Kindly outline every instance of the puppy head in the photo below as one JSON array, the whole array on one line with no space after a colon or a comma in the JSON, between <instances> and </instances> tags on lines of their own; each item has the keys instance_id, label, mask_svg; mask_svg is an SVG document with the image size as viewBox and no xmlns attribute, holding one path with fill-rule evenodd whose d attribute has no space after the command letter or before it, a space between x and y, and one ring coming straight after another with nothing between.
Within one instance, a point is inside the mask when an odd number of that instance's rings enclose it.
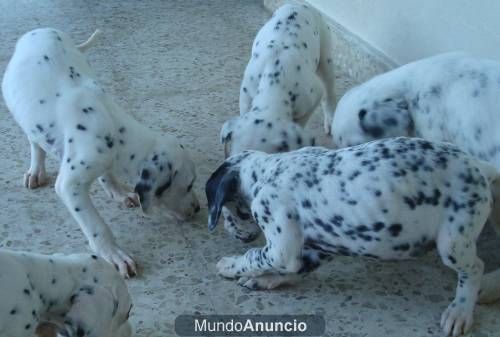
<instances>
[{"instance_id":1,"label":"puppy head","mask_svg":"<svg viewBox=\"0 0 500 337\"><path fill-rule=\"evenodd\" d=\"M193 190L196 175L194 163L184 148L175 139L163 137L165 139L158 140L156 145L150 153L147 159L143 162L139 173L139 177L134 190L139 196L142 210L146 214L151 214L152 209L166 209L167 213L177 219L184 220L189 218L199 211L200 207L199 202Z\"/></svg>"},{"instance_id":2,"label":"puppy head","mask_svg":"<svg viewBox=\"0 0 500 337\"><path fill-rule=\"evenodd\" d=\"M295 150L307 146L314 146L315 140L299 125L288 120L275 118L259 117L246 115L233 118L225 122L221 130L221 141L224 146L225 158L240 153L246 150L254 150L269 153L285 152Z\"/></svg>"},{"instance_id":3,"label":"puppy head","mask_svg":"<svg viewBox=\"0 0 500 337\"><path fill-rule=\"evenodd\" d=\"M222 209L222 213L224 217L224 227L227 233L229 233L232 237L245 243L251 242L258 238L261 232L260 229L253 219L250 208L248 206L241 198L236 198L236 200L227 202Z\"/></svg>"},{"instance_id":4,"label":"puppy head","mask_svg":"<svg viewBox=\"0 0 500 337\"><path fill-rule=\"evenodd\" d=\"M66 337L82 337L86 336L99 337L130 337L132 333L132 329L128 320L132 304L124 283L112 291L100 285L83 285L73 293L70 299L70 309L66 315L63 326L59 330L59 335Z\"/></svg>"},{"instance_id":5,"label":"puppy head","mask_svg":"<svg viewBox=\"0 0 500 337\"><path fill-rule=\"evenodd\" d=\"M208 226L209 230L213 230L216 226L219 220L221 213L224 208L224 215L226 219L226 228L231 232L231 226L234 230L231 234L242 241L250 241L256 237L255 230L245 230L251 227L252 218L250 210L244 196L241 192L240 167L240 162L250 155L254 151L246 151L240 154L230 157L211 175L206 184L205 190L208 203ZM245 226L250 223L249 227Z\"/></svg>"},{"instance_id":6,"label":"puppy head","mask_svg":"<svg viewBox=\"0 0 500 337\"><path fill-rule=\"evenodd\" d=\"M391 90L381 90L381 88L372 88L366 85L363 85L352 89L343 96L337 105L332 124L332 135L334 143L338 147L345 147L359 144L376 139L400 136L413 136L414 125L409 111L410 107L409 103L404 96L403 91L399 89Z\"/></svg>"}]
</instances>

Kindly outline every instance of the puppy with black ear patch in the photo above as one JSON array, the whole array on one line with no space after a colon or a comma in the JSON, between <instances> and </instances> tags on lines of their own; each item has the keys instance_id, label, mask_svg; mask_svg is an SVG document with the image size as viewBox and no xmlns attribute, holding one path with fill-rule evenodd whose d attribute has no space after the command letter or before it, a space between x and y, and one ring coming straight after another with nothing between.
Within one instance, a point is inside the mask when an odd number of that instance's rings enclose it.
<instances>
[{"instance_id":1,"label":"puppy with black ear patch","mask_svg":"<svg viewBox=\"0 0 500 337\"><path fill-rule=\"evenodd\" d=\"M132 304L125 281L112 265L95 255L84 254L62 255L46 255L0 249L0 264L6 273L0 273L0 332L0 336L31 337L35 336L44 337L66 336L71 337L89 336L98 337L131 337L132 330L128 320Z\"/></svg>"},{"instance_id":2,"label":"puppy with black ear patch","mask_svg":"<svg viewBox=\"0 0 500 337\"><path fill-rule=\"evenodd\" d=\"M323 107L325 132L329 133L335 107L333 63L330 29L317 11L305 5L288 4L279 8L268 22L260 29L253 43L252 54L245 71L241 85L239 102L240 116L232 118L223 125L221 132L221 141L224 145L226 157L247 150L258 150L270 153L289 151L314 144L314 140L303 128L321 100L324 95Z\"/></svg>"},{"instance_id":3,"label":"puppy with black ear patch","mask_svg":"<svg viewBox=\"0 0 500 337\"><path fill-rule=\"evenodd\" d=\"M115 200L126 203L129 207L141 206L143 211L149 215L155 206L178 218L191 217L200 207L192 188L196 176L193 161L175 138L154 132L142 125L116 105L111 96L102 89L82 52L94 43L96 35L77 47L68 35L55 29L45 28L29 32L20 38L3 78L2 89L6 105L27 136L31 147L31 165L24 177L25 187L32 189L46 184L45 157L48 152L60 161L60 167L55 186L56 192L80 226L92 249L98 254L117 267L124 276L136 275L136 265L133 259L117 245L111 231L92 204L88 191L91 184L97 178L108 194ZM117 177L136 186L132 193L118 181Z\"/></svg>"},{"instance_id":4,"label":"puppy with black ear patch","mask_svg":"<svg viewBox=\"0 0 500 337\"><path fill-rule=\"evenodd\" d=\"M446 334L456 336L466 332L471 328L474 308L481 288L481 302L500 297L498 288L488 282L482 283L483 263L476 254L476 242L492 208L491 182L499 179L498 171L486 162L478 161L449 143L431 143L420 138L400 138L385 139L335 151L317 147L309 147L286 153L270 154L254 151L247 151L229 158L212 175L206 185L209 212L208 229L214 229L224 206L233 220L234 225L251 239L260 228L266 239L265 247L251 249L241 256L224 257L217 264L218 273L225 277L239 279L238 284L251 289L272 289L318 267L322 261L336 254L368 257L386 260L398 260L414 257L436 245L443 263L458 273L458 282L454 300L443 313L441 323ZM244 227L250 216L259 227Z\"/></svg>"}]
</instances>

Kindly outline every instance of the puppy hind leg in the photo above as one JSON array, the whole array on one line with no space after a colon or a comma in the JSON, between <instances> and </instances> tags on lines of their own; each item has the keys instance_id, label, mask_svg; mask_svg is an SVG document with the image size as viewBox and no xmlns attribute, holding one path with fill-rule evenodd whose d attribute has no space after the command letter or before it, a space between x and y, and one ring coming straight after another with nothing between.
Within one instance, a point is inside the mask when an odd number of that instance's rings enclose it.
<instances>
[{"instance_id":1,"label":"puppy hind leg","mask_svg":"<svg viewBox=\"0 0 500 337\"><path fill-rule=\"evenodd\" d=\"M47 183L47 179L45 165L45 160L46 154L44 150L40 146L34 142L30 141L31 155L30 166L29 170L25 174L23 180L25 188L34 189L42 186Z\"/></svg>"},{"instance_id":2,"label":"puppy hind leg","mask_svg":"<svg viewBox=\"0 0 500 337\"><path fill-rule=\"evenodd\" d=\"M322 107L324 115L324 130L326 134L331 135L331 126L336 105L335 84L335 77L333 65L333 48L330 30L329 29L326 23L323 23L321 31L320 48L320 57L318 69L318 74L322 81L325 89L325 96L322 102Z\"/></svg>"},{"instance_id":3,"label":"puppy hind leg","mask_svg":"<svg viewBox=\"0 0 500 337\"><path fill-rule=\"evenodd\" d=\"M294 106L293 118L295 122L304 127L313 113L314 113L321 100L322 95L323 91L323 87L319 77L315 74L312 74L309 82L304 79L302 85L306 85L306 89L303 94L299 95L296 99Z\"/></svg>"},{"instance_id":4,"label":"puppy hind leg","mask_svg":"<svg viewBox=\"0 0 500 337\"><path fill-rule=\"evenodd\" d=\"M441 320L441 326L447 336L458 336L467 332L472 327L474 308L477 300L484 268L484 264L478 257L476 251L476 237L470 233L468 234L450 226L444 226L438 235L437 245L440 256L444 264L458 273L458 284L456 290L455 298L442 315ZM468 225L464 225L464 228L472 228Z\"/></svg>"}]
</instances>

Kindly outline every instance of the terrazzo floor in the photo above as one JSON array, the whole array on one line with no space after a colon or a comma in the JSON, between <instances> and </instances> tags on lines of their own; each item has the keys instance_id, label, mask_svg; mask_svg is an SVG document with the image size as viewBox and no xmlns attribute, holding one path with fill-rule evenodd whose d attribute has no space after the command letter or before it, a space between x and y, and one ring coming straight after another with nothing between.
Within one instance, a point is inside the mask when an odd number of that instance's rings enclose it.
<instances>
[{"instance_id":1,"label":"terrazzo floor","mask_svg":"<svg viewBox=\"0 0 500 337\"><path fill-rule=\"evenodd\" d=\"M18 37L34 28L50 26L69 32L76 41L84 41L96 27L104 32L99 43L88 52L88 56L102 83L114 96L124 109L153 129L175 134L191 152L196 161L199 178L196 187L202 201L204 181L224 156L218 138L220 126L228 117L237 114L239 86L254 35L269 16L259 0L167 1L29 0L1 0L0 5L0 74L4 71ZM143 269L141 277L127 281L135 304L131 317L136 336L174 336L174 318L182 313L252 313L323 314L327 322L326 336L398 336L442 336L438 323L441 313L452 298L456 280L455 274L442 265L434 252L418 260L404 262L379 262L358 258L339 257L295 286L268 292L251 292L215 275L215 264L220 257L241 253L255 244L243 244L227 237L221 225L213 234L208 232L206 226L206 207L190 222L175 224L163 219L144 219L138 210L124 208L107 198L96 183L91 191L99 211L110 225L120 244L133 254ZM0 247L48 253L74 253L88 250L80 229L56 196L53 185L57 170L56 161L48 159L48 169L53 181L50 187L30 191L21 186L21 179L29 163L29 146L26 138L0 100L0 142L2 153L0 164ZM500 336L500 305L477 306L473 337ZM480 252L489 270L500 266L500 240L488 229L481 239ZM337 69L337 89L340 96L352 84L342 69ZM321 115L318 111L309 125L318 134L322 134ZM324 136L320 142L328 144Z\"/></svg>"}]
</instances>

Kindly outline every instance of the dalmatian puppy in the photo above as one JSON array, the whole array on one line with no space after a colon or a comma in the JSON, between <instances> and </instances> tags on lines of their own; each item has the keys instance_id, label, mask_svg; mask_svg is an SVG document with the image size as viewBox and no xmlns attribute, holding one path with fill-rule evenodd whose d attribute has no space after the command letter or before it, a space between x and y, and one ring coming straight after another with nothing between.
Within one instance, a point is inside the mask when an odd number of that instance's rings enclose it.
<instances>
[{"instance_id":1,"label":"dalmatian puppy","mask_svg":"<svg viewBox=\"0 0 500 337\"><path fill-rule=\"evenodd\" d=\"M247 151L226 160L212 175L206 185L209 213L208 227L211 231L217 225L223 205L230 212L233 225L249 237L260 229L266 237L266 246L252 249L242 256L223 257L217 264L217 271L224 277L239 279L239 284L250 289L270 289L291 281L298 275L310 272L319 266L321 261L334 254L369 257L387 260L396 260L414 257L436 245L444 264L458 273L458 283L454 300L443 313L441 323L446 334L457 336L470 330L483 272L483 263L476 254L476 241L490 213L492 201L490 183L498 177L497 169L485 162L478 161L449 143L432 143L422 139L401 137L384 139L344 149L330 150L319 147L309 147L288 153L270 154L254 151ZM247 228L249 216L258 224Z\"/></svg>"},{"instance_id":2,"label":"dalmatian puppy","mask_svg":"<svg viewBox=\"0 0 500 337\"><path fill-rule=\"evenodd\" d=\"M45 255L0 249L0 264L3 268L0 272L0 299L0 335L7 337L31 337L37 334L44 337L53 336L58 332L60 336L75 337L91 336L96 337L131 337L131 328L128 318L132 305L125 281L112 265L94 255L85 254L63 255Z\"/></svg>"},{"instance_id":3,"label":"dalmatian puppy","mask_svg":"<svg viewBox=\"0 0 500 337\"><path fill-rule=\"evenodd\" d=\"M80 226L94 251L119 269L123 276L132 276L136 274L136 265L132 258L117 245L110 230L92 204L88 191L90 185L96 178L112 198L131 206L141 206L143 212L150 215L154 209L165 209L168 214L180 219L189 217L199 210L199 203L192 189L196 175L193 162L183 148L174 137L155 133L123 111L99 85L82 51L90 47L95 40L95 34L84 44L76 46L67 34L54 29L44 28L29 32L20 38L3 78L2 89L6 105L27 136L31 147L31 165L24 178L25 186L31 189L46 184L45 159L46 153L54 155L61 163L55 186L56 192ZM119 182L119 178L135 185L134 194Z\"/></svg>"},{"instance_id":4,"label":"dalmatian puppy","mask_svg":"<svg viewBox=\"0 0 500 337\"><path fill-rule=\"evenodd\" d=\"M385 137L406 136L416 136L432 141L444 141L454 143L467 152L483 160L488 161L500 169L500 136L497 131L500 127L497 108L500 104L500 62L476 58L461 53L447 53L410 63L378 76L350 90L340 99L335 112L332 125L334 143L340 147L350 146Z\"/></svg>"},{"instance_id":5,"label":"dalmatian puppy","mask_svg":"<svg viewBox=\"0 0 500 337\"><path fill-rule=\"evenodd\" d=\"M223 126L221 132L221 141L224 145L226 157L248 149L259 150L270 153L287 151L314 144L314 140L303 128L325 93L323 104L325 132L329 132L335 106L334 85L331 38L329 28L317 11L305 5L288 4L279 8L272 17L259 31L254 41L250 60L246 68L241 85L239 102L240 116L228 120Z\"/></svg>"}]
</instances>

